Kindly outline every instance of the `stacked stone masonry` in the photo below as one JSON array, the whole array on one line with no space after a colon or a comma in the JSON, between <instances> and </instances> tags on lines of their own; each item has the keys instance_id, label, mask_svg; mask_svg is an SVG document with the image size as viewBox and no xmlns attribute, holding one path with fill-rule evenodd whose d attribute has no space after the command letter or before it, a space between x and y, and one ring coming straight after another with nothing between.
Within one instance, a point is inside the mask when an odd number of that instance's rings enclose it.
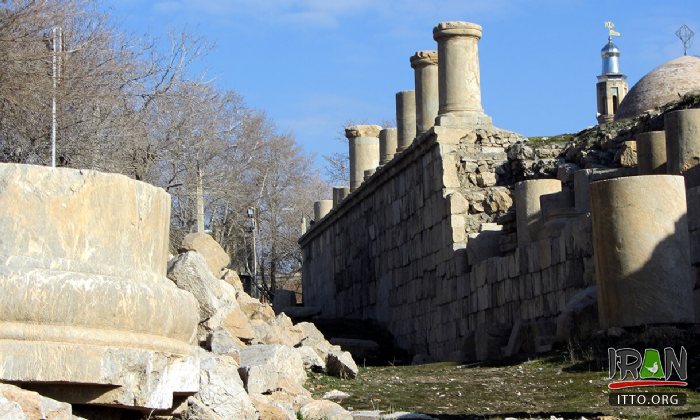
<instances>
[{"instance_id":1,"label":"stacked stone masonry","mask_svg":"<svg viewBox=\"0 0 700 420\"><path fill-rule=\"evenodd\" d=\"M397 93L397 148L392 160L385 153L369 166L350 148L350 168L365 167L364 182L355 174L350 193L302 236L304 305L319 307L323 317L371 319L385 326L404 350L436 359L471 360L497 359L522 351L547 351L556 340L586 337L599 328L695 322L700 301L700 230L700 136L696 135L700 114L695 110L668 112L653 124L638 120L625 133L639 134L640 154L633 138L624 138L617 149L603 150L599 141L545 142L536 146L517 134L495 128L481 106L477 44L482 32L480 25L466 22L442 22L433 30L439 53L418 52L412 59L414 67L430 55L430 66L438 65L438 109L434 127L424 115L434 113L423 97L435 87L426 74L416 72L416 90ZM665 203L646 206L644 189L657 188ZM673 302L680 307L667 312L649 311L655 302ZM689 248L691 254L669 265L669 257ZM613 134L600 128L590 133L610 139ZM640 289L633 293L623 293L628 286ZM413 134L418 106L417 137ZM659 293L639 293L651 287ZM657 129L655 135L641 133ZM600 193L608 188L615 193Z\"/></svg>"},{"instance_id":2,"label":"stacked stone masonry","mask_svg":"<svg viewBox=\"0 0 700 420\"><path fill-rule=\"evenodd\" d=\"M589 218L582 217L575 227L554 238L546 238L521 247L513 246L509 253L503 253L498 245L510 236L515 243L515 233L483 229L509 214L512 204L510 187L505 186L510 180L507 149L523 139L515 133L499 130L465 130L436 127L417 139L410 148L379 169L371 181L362 185L301 239L304 255L303 275L306 305L321 306L325 317L372 319L380 322L392 332L401 346L415 353L422 353L439 358L468 358L475 354L474 338L478 330L492 324L512 324L517 318L546 324L553 335L557 315L573 295L594 283ZM485 245L481 238L494 235L497 239L494 246ZM471 251L472 244L478 244L478 250Z\"/></svg>"}]
</instances>

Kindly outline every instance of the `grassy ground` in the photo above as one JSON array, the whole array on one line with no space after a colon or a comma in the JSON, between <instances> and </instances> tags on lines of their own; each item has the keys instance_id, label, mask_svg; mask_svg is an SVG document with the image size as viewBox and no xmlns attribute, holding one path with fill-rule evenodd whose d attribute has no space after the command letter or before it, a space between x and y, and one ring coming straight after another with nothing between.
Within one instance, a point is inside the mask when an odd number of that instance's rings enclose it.
<instances>
[{"instance_id":1,"label":"grassy ground","mask_svg":"<svg viewBox=\"0 0 700 420\"><path fill-rule=\"evenodd\" d=\"M532 147L540 147L544 145L554 144L563 145L574 139L575 135L571 134L560 134L562 135L548 136L534 136L528 138L528 145Z\"/></svg>"},{"instance_id":2,"label":"grassy ground","mask_svg":"<svg viewBox=\"0 0 700 420\"><path fill-rule=\"evenodd\" d=\"M589 369L585 363L574 364L561 358L549 357L501 367L463 366L452 363L440 363L417 366L375 367L361 368L358 377L353 380L342 380L319 374L313 375L307 384L316 398L333 388L349 393L351 397L341 402L342 406L356 410L409 411L434 415L442 419L523 417L540 416L547 418L551 415L569 418L608 416L652 418L691 417L690 412L700 416L700 393L689 389L682 390L688 395L688 404L682 408L612 407L608 404L607 372ZM651 389L647 390L674 392L679 388Z\"/></svg>"}]
</instances>

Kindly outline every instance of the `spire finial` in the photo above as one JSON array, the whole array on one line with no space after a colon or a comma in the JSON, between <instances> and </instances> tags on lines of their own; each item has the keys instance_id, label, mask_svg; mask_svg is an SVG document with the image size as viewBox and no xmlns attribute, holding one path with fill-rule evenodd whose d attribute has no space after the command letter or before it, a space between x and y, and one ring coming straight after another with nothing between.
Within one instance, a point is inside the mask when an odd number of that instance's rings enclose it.
<instances>
[{"instance_id":1,"label":"spire finial","mask_svg":"<svg viewBox=\"0 0 700 420\"><path fill-rule=\"evenodd\" d=\"M684 55L687 55L687 49L691 46L692 42L692 38L694 37L694 33L687 25L683 24L675 33L677 37L681 40L684 50Z\"/></svg>"}]
</instances>

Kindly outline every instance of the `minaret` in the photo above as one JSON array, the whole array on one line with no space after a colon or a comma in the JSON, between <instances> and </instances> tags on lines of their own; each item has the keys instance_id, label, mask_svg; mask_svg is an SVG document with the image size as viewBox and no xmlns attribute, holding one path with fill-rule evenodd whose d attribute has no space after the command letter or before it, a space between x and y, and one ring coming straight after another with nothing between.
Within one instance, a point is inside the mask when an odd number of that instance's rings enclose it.
<instances>
[{"instance_id":1,"label":"minaret","mask_svg":"<svg viewBox=\"0 0 700 420\"><path fill-rule=\"evenodd\" d=\"M601 75L597 76L597 120L599 124L612 122L619 105L628 91L628 86L625 75L620 72L620 66L619 61L620 51L616 45L612 42L612 35L620 35L611 29L608 25L613 23L606 23L606 27L610 28L610 34L607 44L601 49L602 65L602 71Z\"/></svg>"}]
</instances>

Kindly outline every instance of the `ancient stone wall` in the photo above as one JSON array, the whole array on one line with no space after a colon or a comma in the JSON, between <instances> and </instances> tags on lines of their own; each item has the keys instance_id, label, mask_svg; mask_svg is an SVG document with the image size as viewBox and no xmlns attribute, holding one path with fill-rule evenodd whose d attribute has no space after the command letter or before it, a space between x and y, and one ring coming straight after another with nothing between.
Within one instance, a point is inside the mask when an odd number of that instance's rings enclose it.
<instances>
[{"instance_id":1,"label":"ancient stone wall","mask_svg":"<svg viewBox=\"0 0 700 420\"><path fill-rule=\"evenodd\" d=\"M694 298L695 318L697 323L700 318L700 229L700 186L688 188L687 193L688 219L688 224L690 247L690 255L694 278Z\"/></svg>"},{"instance_id":2,"label":"ancient stone wall","mask_svg":"<svg viewBox=\"0 0 700 420\"><path fill-rule=\"evenodd\" d=\"M414 353L421 353L437 358L499 357L483 347L505 345L516 319L538 324L540 336L554 338L557 317L571 297L594 283L589 217L579 218L572 228L521 247L514 245L504 251L503 240L513 233L494 222L512 219L512 175L507 155L508 149L523 138L515 133L498 130L474 130L434 127L386 165L377 169L376 173L322 219L317 221L300 241L304 252L303 276L305 306L320 306L324 317L373 319L387 327L394 335L399 345ZM493 334L493 339L474 339L479 334ZM494 325L502 326L502 331L492 333Z\"/></svg>"}]
</instances>

